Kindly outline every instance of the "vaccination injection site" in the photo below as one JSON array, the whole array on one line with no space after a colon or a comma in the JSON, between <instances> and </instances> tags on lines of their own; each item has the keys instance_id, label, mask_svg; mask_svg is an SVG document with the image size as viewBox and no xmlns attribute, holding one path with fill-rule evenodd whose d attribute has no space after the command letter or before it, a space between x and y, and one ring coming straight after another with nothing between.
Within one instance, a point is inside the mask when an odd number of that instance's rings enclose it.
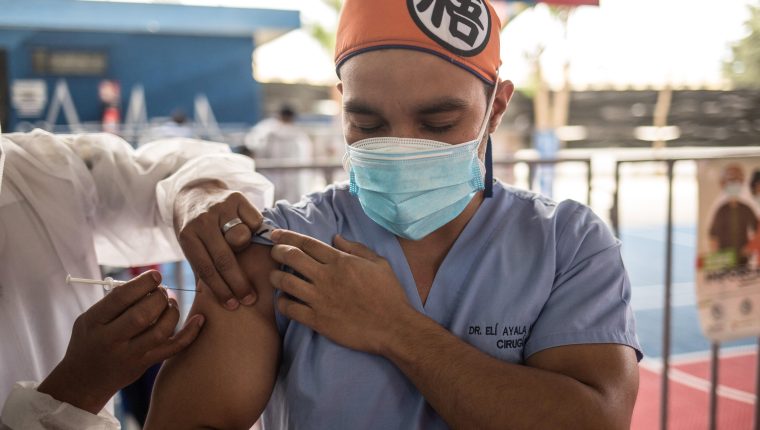
<instances>
[{"instance_id":1,"label":"vaccination injection site","mask_svg":"<svg viewBox=\"0 0 760 430\"><path fill-rule=\"evenodd\" d=\"M184 430L188 429L325 430L531 429L760 430L760 0L0 0L0 430Z\"/></svg>"}]
</instances>

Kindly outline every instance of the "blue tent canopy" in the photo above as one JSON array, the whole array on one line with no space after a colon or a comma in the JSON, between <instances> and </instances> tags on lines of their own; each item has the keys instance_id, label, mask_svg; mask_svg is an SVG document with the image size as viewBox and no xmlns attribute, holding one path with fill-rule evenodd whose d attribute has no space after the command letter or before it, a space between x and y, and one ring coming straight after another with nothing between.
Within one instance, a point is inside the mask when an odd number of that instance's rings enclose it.
<instances>
[{"instance_id":1,"label":"blue tent canopy","mask_svg":"<svg viewBox=\"0 0 760 430\"><path fill-rule=\"evenodd\" d=\"M153 3L130 3L72 0L0 0L0 28L13 29L30 29L143 33L152 33L184 35L227 36L248 36L256 34L259 43L274 36L300 27L300 15L298 10L196 6Z\"/></svg>"}]
</instances>

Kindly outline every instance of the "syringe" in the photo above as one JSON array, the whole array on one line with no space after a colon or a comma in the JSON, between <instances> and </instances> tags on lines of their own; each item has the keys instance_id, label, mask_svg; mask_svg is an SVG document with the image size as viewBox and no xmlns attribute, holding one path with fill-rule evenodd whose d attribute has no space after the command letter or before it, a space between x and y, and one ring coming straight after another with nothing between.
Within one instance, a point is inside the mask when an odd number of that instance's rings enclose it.
<instances>
[{"instance_id":1,"label":"syringe","mask_svg":"<svg viewBox=\"0 0 760 430\"><path fill-rule=\"evenodd\" d=\"M83 278L79 278L73 277L69 274L66 278L66 282L68 285L75 284L82 284L101 285L106 292L110 292L114 288L126 284L127 281L123 281L115 280L111 277L107 277L103 280ZM193 289L171 288L166 286L162 284L161 287L168 289L182 291L188 291L197 292L198 290Z\"/></svg>"}]
</instances>

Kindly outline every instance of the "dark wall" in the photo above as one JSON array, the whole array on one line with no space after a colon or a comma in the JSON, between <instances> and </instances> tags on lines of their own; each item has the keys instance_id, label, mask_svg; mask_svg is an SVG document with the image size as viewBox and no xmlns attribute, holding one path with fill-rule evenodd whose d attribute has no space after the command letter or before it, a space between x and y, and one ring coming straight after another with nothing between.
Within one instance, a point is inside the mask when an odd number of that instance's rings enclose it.
<instances>
[{"instance_id":1,"label":"dark wall","mask_svg":"<svg viewBox=\"0 0 760 430\"><path fill-rule=\"evenodd\" d=\"M682 136L679 140L694 145L712 145L729 146L760 145L760 90L734 90L732 91L680 91L674 92L669 118L669 123L680 127Z\"/></svg>"},{"instance_id":2,"label":"dark wall","mask_svg":"<svg viewBox=\"0 0 760 430\"><path fill-rule=\"evenodd\" d=\"M126 111L130 91L135 84L142 84L145 89L148 117L168 116L174 108L182 108L192 116L194 96L199 93L205 93L219 122L255 123L259 118L259 89L251 74L251 55L253 48L253 37L219 37L75 32L0 30L0 49L7 49L10 65L9 72L10 80L41 78L47 80L49 100L52 95L57 79L66 78L81 121L100 121L102 108L98 96L98 84L103 79L114 79L120 81L122 90L122 115ZM107 72L104 76L89 77L37 75L32 66L32 52L39 47L51 49L88 50L105 52L108 60ZM11 110L9 128L13 129L20 119ZM34 122L36 118L23 118L24 121Z\"/></svg>"},{"instance_id":3,"label":"dark wall","mask_svg":"<svg viewBox=\"0 0 760 430\"><path fill-rule=\"evenodd\" d=\"M714 91L710 90L673 90L667 124L680 127L681 138L668 142L668 146L737 146L760 145L760 91L752 90ZM658 96L658 91L591 91L572 93L569 121L570 125L586 125L590 137L585 141L571 143L569 147L608 146L651 146L650 142L641 141L634 138L634 127L653 125L653 115Z\"/></svg>"}]
</instances>

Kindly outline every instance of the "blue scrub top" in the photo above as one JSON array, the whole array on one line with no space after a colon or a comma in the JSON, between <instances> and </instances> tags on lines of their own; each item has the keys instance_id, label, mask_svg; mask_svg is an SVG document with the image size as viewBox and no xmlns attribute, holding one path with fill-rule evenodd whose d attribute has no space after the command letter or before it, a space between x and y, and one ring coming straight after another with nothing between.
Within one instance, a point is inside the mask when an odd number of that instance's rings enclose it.
<instances>
[{"instance_id":1,"label":"blue scrub top","mask_svg":"<svg viewBox=\"0 0 760 430\"><path fill-rule=\"evenodd\" d=\"M528 356L545 349L569 344L613 343L631 346L641 358L630 301L631 288L620 254L620 243L589 208L572 200L556 203L537 194L510 187L496 181L492 198L485 199L452 247L438 271L424 307L410 269L396 237L368 218L346 184L330 186L324 191L307 196L295 205L282 201L263 214L276 227L295 231L331 244L335 234L364 244L389 261L412 306L482 352L507 362L522 364ZM283 341L281 363L274 391L263 417L264 429L443 429L448 427L404 374L385 358L344 348L302 325L277 313L277 325Z\"/></svg>"}]
</instances>

